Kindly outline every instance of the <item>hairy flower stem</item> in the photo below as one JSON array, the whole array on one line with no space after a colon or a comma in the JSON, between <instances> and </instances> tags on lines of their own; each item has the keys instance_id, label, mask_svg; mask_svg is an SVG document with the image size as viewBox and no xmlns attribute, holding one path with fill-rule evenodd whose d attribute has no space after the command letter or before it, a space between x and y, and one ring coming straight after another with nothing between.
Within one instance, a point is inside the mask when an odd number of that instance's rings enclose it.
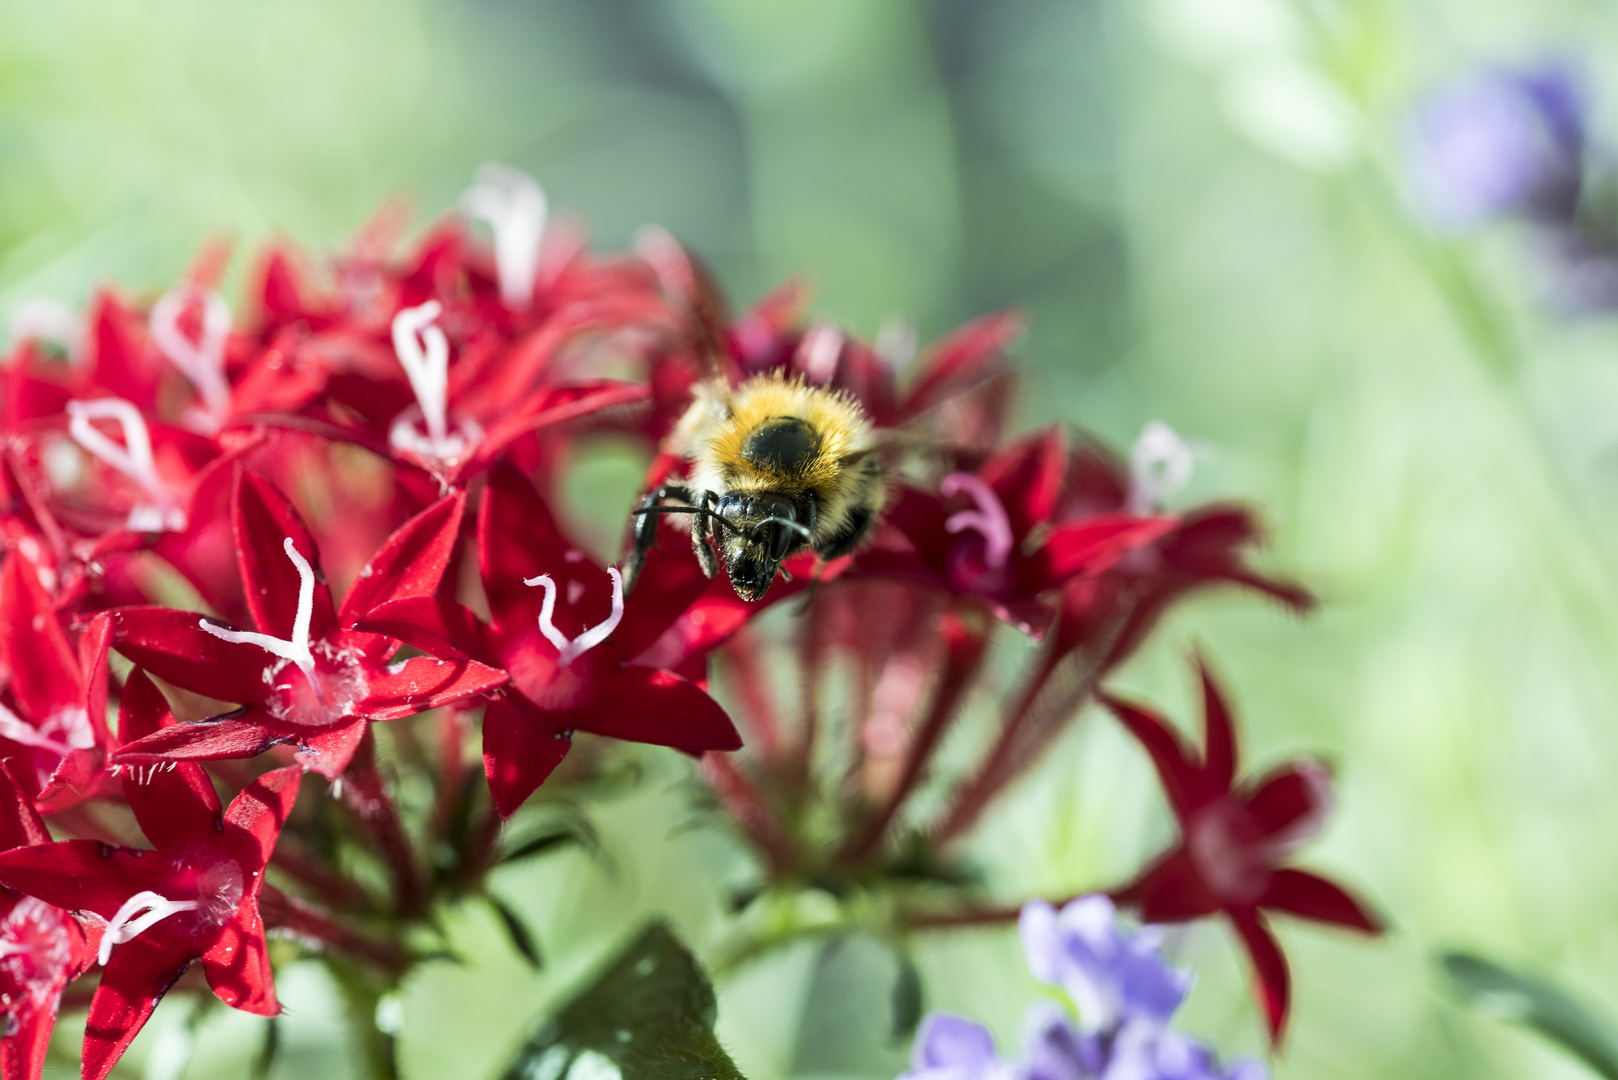
<instances>
[{"instance_id":1,"label":"hairy flower stem","mask_svg":"<svg viewBox=\"0 0 1618 1080\"><path fill-rule=\"evenodd\" d=\"M765 803L757 788L736 766L728 755L712 753L703 756L701 768L708 782L731 817L744 829L766 859L774 876L784 875L796 868L799 856L796 846L788 835L781 830L778 820Z\"/></svg>"},{"instance_id":2,"label":"hairy flower stem","mask_svg":"<svg viewBox=\"0 0 1618 1080\"><path fill-rule=\"evenodd\" d=\"M273 885L265 884L260 892L259 907L266 926L281 929L296 937L317 943L332 951L364 964L390 980L397 980L410 966L410 955L401 945L389 940L373 936L338 922L319 908L284 893Z\"/></svg>"},{"instance_id":3,"label":"hairy flower stem","mask_svg":"<svg viewBox=\"0 0 1618 1080\"><path fill-rule=\"evenodd\" d=\"M747 742L764 761L774 763L778 761L781 753L781 732L775 707L769 691L769 680L762 648L756 631L744 624L729 640L725 653L727 683L733 687L743 707L739 713L745 720L750 737Z\"/></svg>"},{"instance_id":4,"label":"hairy flower stem","mask_svg":"<svg viewBox=\"0 0 1618 1080\"><path fill-rule=\"evenodd\" d=\"M952 617L948 633L949 645L943 673L937 681L927 713L918 726L907 750L899 778L879 809L860 831L850 836L835 856L837 862L844 865L856 864L866 859L881 843L895 817L924 775L933 754L946 732L960 714L960 707L984 660L989 636L982 628L967 629L958 617Z\"/></svg>"},{"instance_id":5,"label":"hairy flower stem","mask_svg":"<svg viewBox=\"0 0 1618 1080\"><path fill-rule=\"evenodd\" d=\"M344 775L343 801L371 834L394 882L396 908L401 915L417 916L426 910L427 898L423 889L422 875L415 848L402 822L388 786L377 765L375 735L369 725Z\"/></svg>"},{"instance_id":6,"label":"hairy flower stem","mask_svg":"<svg viewBox=\"0 0 1618 1080\"><path fill-rule=\"evenodd\" d=\"M283 842L278 844L270 859L270 864L332 908L357 913L376 911L378 905L374 897L357 882L335 872L296 848Z\"/></svg>"},{"instance_id":7,"label":"hairy flower stem","mask_svg":"<svg viewBox=\"0 0 1618 1080\"><path fill-rule=\"evenodd\" d=\"M334 958L326 964L342 991L351 1030L357 1037L371 1080L396 1080L400 1077L396 1035L391 1031L385 1031L378 1023L379 1006L385 996L393 987L392 979L380 985L369 973Z\"/></svg>"}]
</instances>

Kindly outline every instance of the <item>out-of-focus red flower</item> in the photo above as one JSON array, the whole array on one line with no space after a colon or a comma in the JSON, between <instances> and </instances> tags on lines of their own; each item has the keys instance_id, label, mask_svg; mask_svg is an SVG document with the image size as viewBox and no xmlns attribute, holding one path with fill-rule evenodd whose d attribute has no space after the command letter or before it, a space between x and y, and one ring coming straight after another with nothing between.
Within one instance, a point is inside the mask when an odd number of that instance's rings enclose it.
<instances>
[{"instance_id":1,"label":"out-of-focus red flower","mask_svg":"<svg viewBox=\"0 0 1618 1080\"><path fill-rule=\"evenodd\" d=\"M279 1013L258 904L265 866L297 793L301 769L292 765L260 776L223 809L210 781L197 764L184 762L125 776L124 796L155 852L113 847L99 841L77 840L40 844L0 853L0 883L49 904L97 917L103 925L98 958L105 968L90 1007L83 1057L83 1075L89 1080L102 1080L149 1017L157 1002L192 963L200 961L211 988L225 1004L266 1017ZM174 723L166 703L151 681L137 670L126 685L119 716L119 729L140 737Z\"/></svg>"},{"instance_id":2,"label":"out-of-focus red flower","mask_svg":"<svg viewBox=\"0 0 1618 1080\"><path fill-rule=\"evenodd\" d=\"M1285 958L1267 924L1265 912L1282 912L1371 934L1382 931L1381 919L1344 889L1317 874L1281 865L1298 845L1319 832L1331 804L1330 776L1323 765L1306 759L1289 762L1256 779L1238 783L1238 753L1230 713L1209 672L1198 659L1203 698L1203 749L1199 754L1161 715L1104 694L1101 698L1149 754L1181 831L1180 842L1114 895L1118 902L1135 906L1146 923L1176 922L1222 913L1231 921L1253 961L1255 990L1274 1041L1280 1041L1289 1009L1289 976Z\"/></svg>"},{"instance_id":3,"label":"out-of-focus red flower","mask_svg":"<svg viewBox=\"0 0 1618 1080\"><path fill-rule=\"evenodd\" d=\"M64 987L94 964L101 936L99 929L88 929L65 910L8 888L0 891L0 1012L4 1017L4 1033L0 1040L0 1075L19 1080L40 1080ZM49 844L52 838L29 799L4 763L0 763L0 852Z\"/></svg>"},{"instance_id":4,"label":"out-of-focus red flower","mask_svg":"<svg viewBox=\"0 0 1618 1080\"><path fill-rule=\"evenodd\" d=\"M505 672L469 660L416 657L392 664L397 640L350 629L370 608L397 597L430 595L439 585L458 533L465 496L450 494L402 526L382 546L348 592L339 612L321 573L318 551L300 516L276 489L246 471L238 471L232 503L232 527L254 631L223 628L196 613L157 607L124 608L113 613L115 647L133 661L183 689L245 707L240 713L172 727L124 745L114 760L126 765L250 757L280 743L295 743L305 766L333 779L343 771L370 722L398 719L483 694L505 682Z\"/></svg>"}]
</instances>

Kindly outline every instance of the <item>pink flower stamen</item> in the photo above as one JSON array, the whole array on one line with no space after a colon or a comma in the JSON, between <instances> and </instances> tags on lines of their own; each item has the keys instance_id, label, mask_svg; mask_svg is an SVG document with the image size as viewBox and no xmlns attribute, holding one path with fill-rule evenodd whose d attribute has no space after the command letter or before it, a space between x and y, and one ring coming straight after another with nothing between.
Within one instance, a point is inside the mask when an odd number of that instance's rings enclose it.
<instances>
[{"instance_id":1,"label":"pink flower stamen","mask_svg":"<svg viewBox=\"0 0 1618 1080\"><path fill-rule=\"evenodd\" d=\"M613 589L611 614L602 623L587 629L575 638L570 639L557 628L553 622L557 590L550 575L544 574L524 580L526 585L543 587L545 593L538 621L541 633L558 651L558 667L565 667L579 656L605 641L621 622L624 613L623 585L621 576L616 567L608 567L607 572L611 577Z\"/></svg>"},{"instance_id":2,"label":"pink flower stamen","mask_svg":"<svg viewBox=\"0 0 1618 1080\"><path fill-rule=\"evenodd\" d=\"M945 521L946 532L955 533L970 529L978 532L985 540L985 562L990 569L1004 568L1014 545L1014 539L1009 519L1002 504L990 485L973 473L952 473L943 479L939 490L948 498L964 492L975 502L977 509L957 512Z\"/></svg>"},{"instance_id":3,"label":"pink flower stamen","mask_svg":"<svg viewBox=\"0 0 1618 1080\"><path fill-rule=\"evenodd\" d=\"M1131 479L1126 508L1133 514L1147 514L1157 511L1166 499L1180 490L1191 479L1199 449L1164 423L1154 420L1147 423L1132 448L1130 462Z\"/></svg>"},{"instance_id":4,"label":"pink flower stamen","mask_svg":"<svg viewBox=\"0 0 1618 1080\"><path fill-rule=\"evenodd\" d=\"M230 389L225 374L225 351L230 329L229 307L218 293L187 284L166 294L152 308L149 325L153 341L164 354L196 388L206 407L206 413L189 415L195 426L217 431L229 411ZM179 323L188 306L195 302L201 302L203 319L199 338L194 342L182 332Z\"/></svg>"},{"instance_id":5,"label":"pink flower stamen","mask_svg":"<svg viewBox=\"0 0 1618 1080\"><path fill-rule=\"evenodd\" d=\"M318 698L322 690L315 674L314 659L308 642L313 608L314 575L310 564L296 549L291 537L284 540L284 551L297 569L300 579L298 607L291 640L285 640L261 633L232 630L213 625L205 618L198 621L201 628L213 636L231 643L252 644L296 664L304 674Z\"/></svg>"},{"instance_id":6,"label":"pink flower stamen","mask_svg":"<svg viewBox=\"0 0 1618 1080\"><path fill-rule=\"evenodd\" d=\"M97 961L104 967L109 961L114 947L129 941L162 920L178 913L198 910L201 906L200 901L175 901L151 891L136 892L122 904L103 932Z\"/></svg>"},{"instance_id":7,"label":"pink flower stamen","mask_svg":"<svg viewBox=\"0 0 1618 1080\"><path fill-rule=\"evenodd\" d=\"M808 331L799 346L799 364L805 378L812 383L824 384L830 381L836 373L837 362L841 355L844 343L844 334L834 326L818 325Z\"/></svg>"},{"instance_id":8,"label":"pink flower stamen","mask_svg":"<svg viewBox=\"0 0 1618 1080\"><path fill-rule=\"evenodd\" d=\"M152 499L152 503L131 508L127 524L131 530L150 532L183 530L186 525L186 514L173 500L157 474L148 428L139 410L130 402L117 398L105 398L87 402L71 401L65 406L69 417L69 434L78 445L102 462L140 485ZM97 429L91 422L97 419L112 420L120 426L123 442L121 446Z\"/></svg>"},{"instance_id":9,"label":"pink flower stamen","mask_svg":"<svg viewBox=\"0 0 1618 1080\"><path fill-rule=\"evenodd\" d=\"M525 308L531 300L538 266L540 246L548 219L548 202L541 188L532 178L522 171L500 163L488 163L477 170L473 185L461 196L461 207L469 217L487 222L493 231L495 260L502 300L512 309Z\"/></svg>"}]
</instances>

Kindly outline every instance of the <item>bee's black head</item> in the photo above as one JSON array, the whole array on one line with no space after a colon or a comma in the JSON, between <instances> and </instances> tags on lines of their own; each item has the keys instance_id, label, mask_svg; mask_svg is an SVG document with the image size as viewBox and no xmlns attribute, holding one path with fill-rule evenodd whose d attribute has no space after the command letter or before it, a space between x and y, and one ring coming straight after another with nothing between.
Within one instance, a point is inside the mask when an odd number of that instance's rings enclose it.
<instances>
[{"instance_id":1,"label":"bee's black head","mask_svg":"<svg viewBox=\"0 0 1618 1080\"><path fill-rule=\"evenodd\" d=\"M722 495L716 508L715 534L729 578L738 595L749 602L761 599L774 579L784 558L806 546L811 534L814 514L812 503L805 510L785 496L771 492L733 493Z\"/></svg>"}]
</instances>

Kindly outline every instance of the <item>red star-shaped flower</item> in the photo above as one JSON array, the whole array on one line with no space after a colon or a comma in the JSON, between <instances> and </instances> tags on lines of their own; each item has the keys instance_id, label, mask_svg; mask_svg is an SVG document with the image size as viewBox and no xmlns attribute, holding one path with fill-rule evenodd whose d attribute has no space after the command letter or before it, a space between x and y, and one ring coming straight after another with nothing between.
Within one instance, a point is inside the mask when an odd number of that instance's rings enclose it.
<instances>
[{"instance_id":1,"label":"red star-shaped flower","mask_svg":"<svg viewBox=\"0 0 1618 1080\"><path fill-rule=\"evenodd\" d=\"M1181 830L1181 843L1155 860L1139 877L1113 894L1120 903L1135 905L1146 923L1176 922L1222 913L1231 921L1253 961L1256 993L1275 1042L1281 1038L1289 1006L1289 974L1284 955L1268 927L1264 911L1279 911L1376 935L1383 927L1377 916L1340 886L1313 873L1280 865L1296 847L1319 831L1331 804L1330 777L1323 765L1306 759L1287 762L1255 780L1237 784L1238 754L1229 710L1201 659L1197 660L1203 694L1204 751L1198 754L1162 716L1103 694L1102 699L1149 754Z\"/></svg>"},{"instance_id":2,"label":"red star-shaped flower","mask_svg":"<svg viewBox=\"0 0 1618 1080\"><path fill-rule=\"evenodd\" d=\"M725 712L699 686L675 670L719 643L707 630L710 619L726 633L735 628L728 604L710 611L698 602L712 590L688 552L653 553L632 596L625 600L618 570L599 566L564 537L533 485L511 465L498 465L490 474L478 523L480 565L494 625L486 626L464 607L440 598L421 597L385 603L359 625L396 637L433 655L468 658L510 671L511 688L490 702L483 720L484 763L497 809L505 817L514 812L565 756L575 729L626 740L670 746L691 753L739 748L741 741Z\"/></svg>"},{"instance_id":3,"label":"red star-shaped flower","mask_svg":"<svg viewBox=\"0 0 1618 1080\"><path fill-rule=\"evenodd\" d=\"M65 910L6 888L0 891L0 1013L4 1013L4 1034L0 1041L0 1075L19 1080L40 1080L63 988L95 963L100 931L89 931ZM50 844L51 837L29 799L5 765L0 762L0 851Z\"/></svg>"},{"instance_id":4,"label":"red star-shaped flower","mask_svg":"<svg viewBox=\"0 0 1618 1080\"><path fill-rule=\"evenodd\" d=\"M301 770L293 765L260 776L223 809L211 783L198 764L182 762L170 769L153 769L125 779L124 796L155 851L113 847L93 839L45 843L0 853L0 882L38 900L97 919L103 926L98 958L105 968L90 1007L83 1054L85 1080L103 1080L168 989L193 962L200 961L213 992L228 1005L265 1017L279 1012L258 903L265 867L296 797ZM138 736L173 724L166 702L148 678L137 670L127 682L120 708L119 729Z\"/></svg>"},{"instance_id":5,"label":"red star-shaped flower","mask_svg":"<svg viewBox=\"0 0 1618 1080\"><path fill-rule=\"evenodd\" d=\"M114 613L114 645L122 654L178 687L245 707L242 713L166 729L122 746L114 760L120 764L250 757L280 743L297 743L303 765L334 779L345 768L369 722L399 719L487 692L505 682L505 672L468 660L418 657L390 664L399 642L384 636L347 629L376 604L399 597L430 595L439 585L458 533L465 496L449 495L413 518L387 539L349 590L339 612L324 581L314 541L294 508L276 489L248 472L238 471L230 516L254 631L231 630L193 612L157 607L123 608Z\"/></svg>"}]
</instances>

